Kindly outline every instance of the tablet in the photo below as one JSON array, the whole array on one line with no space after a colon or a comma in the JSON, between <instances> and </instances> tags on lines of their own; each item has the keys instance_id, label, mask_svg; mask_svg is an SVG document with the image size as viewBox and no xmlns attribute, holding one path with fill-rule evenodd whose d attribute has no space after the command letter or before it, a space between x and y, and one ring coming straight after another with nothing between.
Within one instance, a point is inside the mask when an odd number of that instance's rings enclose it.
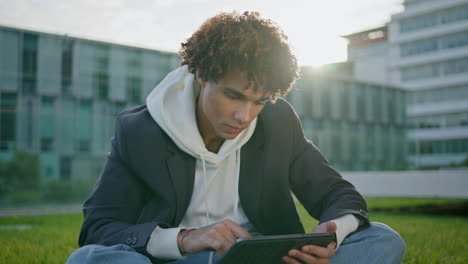
<instances>
[{"instance_id":1,"label":"tablet","mask_svg":"<svg viewBox=\"0 0 468 264\"><path fill-rule=\"evenodd\" d=\"M287 255L289 250L294 249L298 249L305 245L316 245L324 247L328 246L332 242L336 242L336 237L335 233L317 233L315 234L298 234L288 235L266 236L261 236L249 238L241 238L237 240L223 256L218 263L221 264L267 264L284 263L281 259L282 257Z\"/></svg>"}]
</instances>

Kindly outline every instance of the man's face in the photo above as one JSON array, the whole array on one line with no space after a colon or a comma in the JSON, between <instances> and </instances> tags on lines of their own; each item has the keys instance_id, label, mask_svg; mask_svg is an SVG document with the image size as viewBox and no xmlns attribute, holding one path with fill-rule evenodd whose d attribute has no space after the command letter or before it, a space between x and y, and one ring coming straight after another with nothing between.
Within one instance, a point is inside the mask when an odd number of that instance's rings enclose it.
<instances>
[{"instance_id":1,"label":"man's face","mask_svg":"<svg viewBox=\"0 0 468 264\"><path fill-rule=\"evenodd\" d=\"M231 70L216 82L212 81L205 82L201 82L201 89L198 101L197 114L198 127L202 136L205 141L218 138L225 139L233 139L246 128L259 113L270 98L272 92L266 91L263 87L259 87L255 93L252 89L247 89L248 85L246 74L236 70Z\"/></svg>"}]
</instances>

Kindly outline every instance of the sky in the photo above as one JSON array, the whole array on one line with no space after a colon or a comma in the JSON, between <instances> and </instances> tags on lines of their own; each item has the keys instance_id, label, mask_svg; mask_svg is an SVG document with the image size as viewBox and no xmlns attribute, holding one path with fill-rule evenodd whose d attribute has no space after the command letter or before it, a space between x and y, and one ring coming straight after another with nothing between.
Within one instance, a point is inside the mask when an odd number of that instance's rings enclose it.
<instances>
[{"instance_id":1,"label":"sky","mask_svg":"<svg viewBox=\"0 0 468 264\"><path fill-rule=\"evenodd\" d=\"M275 21L289 37L290 44L298 59L299 64L317 66L322 64L342 61L346 61L346 40L339 36L383 25L390 20L391 15L403 11L402 0L266 0L74 0L0 0L0 25L3 25L97 40L174 52L177 52L180 46L206 19L222 11L258 11L264 17Z\"/></svg>"}]
</instances>

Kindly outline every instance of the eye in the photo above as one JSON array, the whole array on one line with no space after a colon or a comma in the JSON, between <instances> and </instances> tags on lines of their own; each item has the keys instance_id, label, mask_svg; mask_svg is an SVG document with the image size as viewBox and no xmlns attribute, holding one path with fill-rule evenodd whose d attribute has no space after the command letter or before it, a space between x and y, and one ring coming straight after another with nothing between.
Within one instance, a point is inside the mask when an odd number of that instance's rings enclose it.
<instances>
[{"instance_id":1,"label":"eye","mask_svg":"<svg viewBox=\"0 0 468 264\"><path fill-rule=\"evenodd\" d=\"M226 97L230 98L231 99L239 99L239 96L236 95L226 91L224 93Z\"/></svg>"},{"instance_id":2,"label":"eye","mask_svg":"<svg viewBox=\"0 0 468 264\"><path fill-rule=\"evenodd\" d=\"M265 105L267 101L256 101L255 104L258 105Z\"/></svg>"}]
</instances>

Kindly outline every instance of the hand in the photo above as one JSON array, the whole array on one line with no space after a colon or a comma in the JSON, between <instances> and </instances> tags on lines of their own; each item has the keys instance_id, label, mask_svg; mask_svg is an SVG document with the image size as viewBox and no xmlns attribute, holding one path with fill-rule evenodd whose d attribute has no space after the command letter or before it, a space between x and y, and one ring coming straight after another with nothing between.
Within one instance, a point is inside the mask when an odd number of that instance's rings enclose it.
<instances>
[{"instance_id":1,"label":"hand","mask_svg":"<svg viewBox=\"0 0 468 264\"><path fill-rule=\"evenodd\" d=\"M329 264L330 260L335 254L335 243L330 243L326 248L313 245L305 245L299 250L294 249L289 251L288 254L290 256L285 256L281 259L286 263L291 264L298 264L302 263L313 264ZM313 233L336 232L336 225L334 222L328 221L317 226L312 232Z\"/></svg>"},{"instance_id":2,"label":"hand","mask_svg":"<svg viewBox=\"0 0 468 264\"><path fill-rule=\"evenodd\" d=\"M181 242L180 246L184 254L189 254L207 250L212 250L216 251L218 255L223 255L236 240L238 237L247 238L251 236L246 230L236 223L229 219L189 232ZM179 240L182 233L179 233Z\"/></svg>"}]
</instances>

